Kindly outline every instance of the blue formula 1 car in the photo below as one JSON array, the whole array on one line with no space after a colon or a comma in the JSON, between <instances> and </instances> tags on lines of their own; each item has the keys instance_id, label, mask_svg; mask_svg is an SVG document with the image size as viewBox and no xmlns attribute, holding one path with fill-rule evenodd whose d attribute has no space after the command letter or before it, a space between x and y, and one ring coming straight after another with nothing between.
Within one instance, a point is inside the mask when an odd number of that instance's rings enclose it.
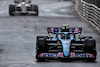
<instances>
[{"instance_id":1,"label":"blue formula 1 car","mask_svg":"<svg viewBox=\"0 0 100 67\"><path fill-rule=\"evenodd\" d=\"M73 59L83 59L89 61L95 61L96 59L97 52L96 49L96 42L93 38L92 36L86 36L82 37L80 36L82 31L82 28L73 28L67 27L70 25L63 25L63 28L59 27L48 27L47 30L49 34L51 34L49 33L55 34L55 38L51 37L50 35L48 36L37 36L36 47L36 59L39 61L44 61L46 59L66 59L64 60Z\"/></svg>"}]
</instances>

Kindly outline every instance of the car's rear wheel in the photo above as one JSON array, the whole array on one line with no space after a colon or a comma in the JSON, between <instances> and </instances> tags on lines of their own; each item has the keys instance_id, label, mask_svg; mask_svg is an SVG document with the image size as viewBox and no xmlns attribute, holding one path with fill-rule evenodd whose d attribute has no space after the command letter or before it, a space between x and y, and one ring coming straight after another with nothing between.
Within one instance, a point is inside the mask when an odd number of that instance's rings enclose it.
<instances>
[{"instance_id":1,"label":"car's rear wheel","mask_svg":"<svg viewBox=\"0 0 100 67\"><path fill-rule=\"evenodd\" d=\"M9 13L12 17L14 15L15 7L15 5L9 5Z\"/></svg>"}]
</instances>

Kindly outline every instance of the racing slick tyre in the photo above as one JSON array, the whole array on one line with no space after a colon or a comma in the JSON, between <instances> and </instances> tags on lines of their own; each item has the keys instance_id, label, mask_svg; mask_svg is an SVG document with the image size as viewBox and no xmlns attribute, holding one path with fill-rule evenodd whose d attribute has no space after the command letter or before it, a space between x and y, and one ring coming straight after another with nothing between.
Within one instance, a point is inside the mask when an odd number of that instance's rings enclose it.
<instances>
[{"instance_id":1,"label":"racing slick tyre","mask_svg":"<svg viewBox=\"0 0 100 67\"><path fill-rule=\"evenodd\" d=\"M44 53L48 52L49 48L48 49L48 45L46 41L46 37L45 39L46 36L37 36L36 51L36 58L38 61L42 61L46 60L42 58L38 58L38 56L40 53Z\"/></svg>"},{"instance_id":2,"label":"racing slick tyre","mask_svg":"<svg viewBox=\"0 0 100 67\"><path fill-rule=\"evenodd\" d=\"M95 61L96 59L97 52L96 49L96 41L92 38L87 38L85 41L85 51L86 53L90 53L94 54L95 57L94 58L90 58L86 61Z\"/></svg>"},{"instance_id":3,"label":"racing slick tyre","mask_svg":"<svg viewBox=\"0 0 100 67\"><path fill-rule=\"evenodd\" d=\"M37 5L34 5L34 9L35 13L34 15L38 16L39 12L38 7Z\"/></svg>"},{"instance_id":4,"label":"racing slick tyre","mask_svg":"<svg viewBox=\"0 0 100 67\"><path fill-rule=\"evenodd\" d=\"M46 41L46 36L43 37L39 36L38 35L37 40L36 48L38 48L38 51L39 53L44 52L48 52L48 45Z\"/></svg>"},{"instance_id":5,"label":"racing slick tyre","mask_svg":"<svg viewBox=\"0 0 100 67\"><path fill-rule=\"evenodd\" d=\"M12 17L14 14L13 12L15 11L15 5L9 5L9 13Z\"/></svg>"}]
</instances>

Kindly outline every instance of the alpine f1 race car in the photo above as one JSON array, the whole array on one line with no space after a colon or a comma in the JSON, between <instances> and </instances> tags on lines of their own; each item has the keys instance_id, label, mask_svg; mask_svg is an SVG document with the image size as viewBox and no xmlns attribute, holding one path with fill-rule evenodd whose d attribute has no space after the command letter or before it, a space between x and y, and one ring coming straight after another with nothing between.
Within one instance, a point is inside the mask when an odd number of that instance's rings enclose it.
<instances>
[{"instance_id":1,"label":"alpine f1 race car","mask_svg":"<svg viewBox=\"0 0 100 67\"><path fill-rule=\"evenodd\" d=\"M14 3L16 4L12 5L9 5L9 13L11 16L19 13L20 14L30 14L38 16L39 12L38 14L38 6L36 5L31 4L31 0L15 0Z\"/></svg>"},{"instance_id":2,"label":"alpine f1 race car","mask_svg":"<svg viewBox=\"0 0 100 67\"><path fill-rule=\"evenodd\" d=\"M37 36L36 47L36 59L39 61L44 61L46 59L63 59L61 60L66 59L64 60L73 59L80 59L88 61L95 61L96 59L97 52L96 49L96 43L95 38L94 40L92 36L86 36L82 37L80 36L82 31L82 28L77 27L73 28L68 26L70 25L63 25L63 27L47 27L47 29L49 36ZM55 38L52 37L51 38L50 33L55 34Z\"/></svg>"}]
</instances>

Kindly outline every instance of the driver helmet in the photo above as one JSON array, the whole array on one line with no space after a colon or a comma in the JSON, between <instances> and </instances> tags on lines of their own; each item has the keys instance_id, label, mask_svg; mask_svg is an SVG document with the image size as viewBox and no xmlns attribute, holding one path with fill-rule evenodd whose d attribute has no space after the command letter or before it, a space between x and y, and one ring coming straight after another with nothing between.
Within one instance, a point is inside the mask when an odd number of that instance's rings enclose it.
<instances>
[{"instance_id":1,"label":"driver helmet","mask_svg":"<svg viewBox=\"0 0 100 67\"><path fill-rule=\"evenodd\" d=\"M65 39L65 34L61 34L61 39Z\"/></svg>"}]
</instances>

